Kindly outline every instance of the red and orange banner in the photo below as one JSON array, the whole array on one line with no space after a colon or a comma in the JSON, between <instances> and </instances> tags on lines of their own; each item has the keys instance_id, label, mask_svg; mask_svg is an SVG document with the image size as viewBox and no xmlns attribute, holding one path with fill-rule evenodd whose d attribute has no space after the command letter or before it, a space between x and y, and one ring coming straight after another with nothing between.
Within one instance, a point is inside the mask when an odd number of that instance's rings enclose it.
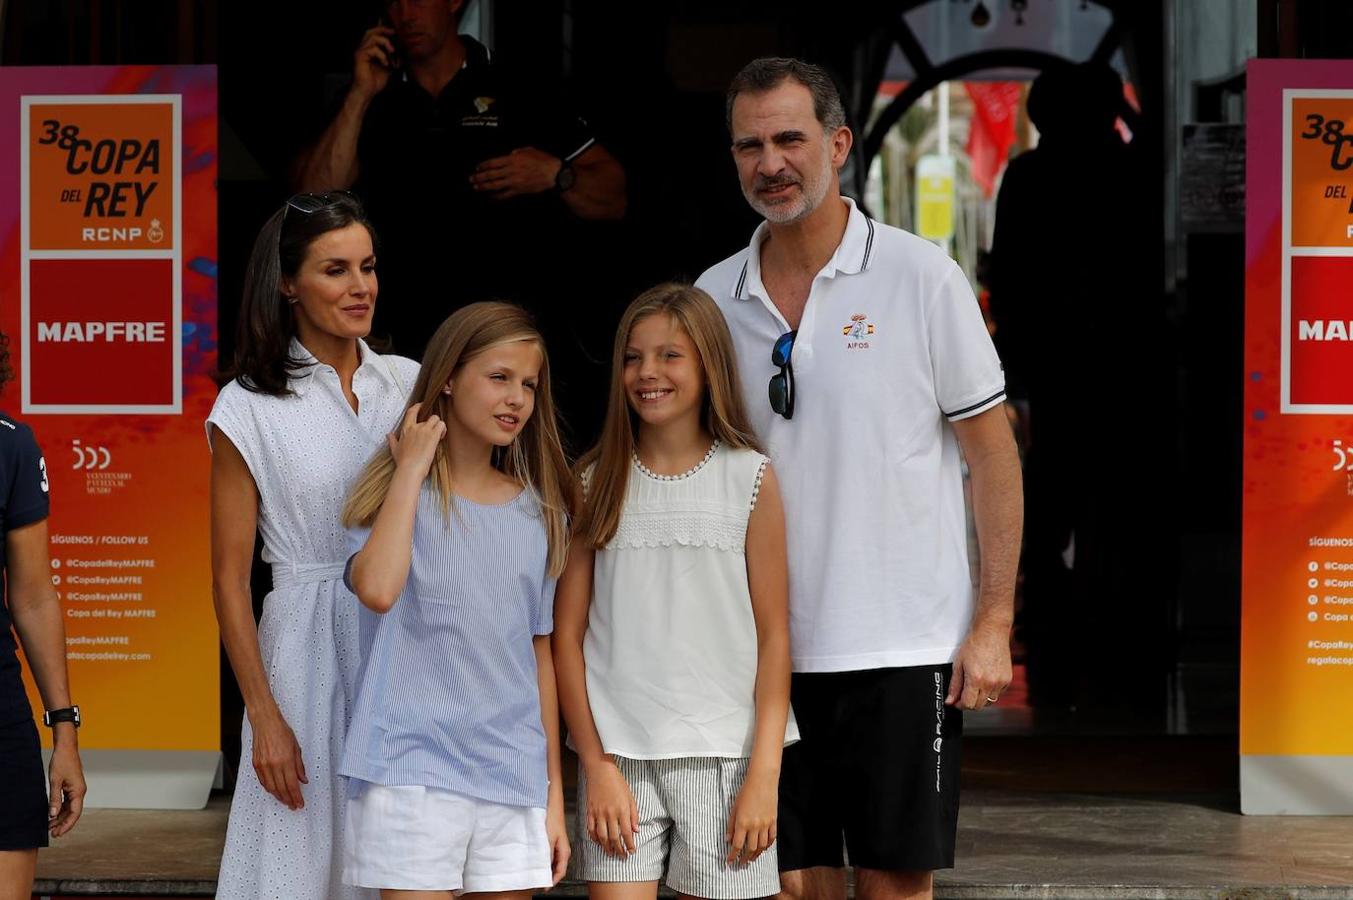
<instances>
[{"instance_id":1,"label":"red and orange banner","mask_svg":"<svg viewBox=\"0 0 1353 900\"><path fill-rule=\"evenodd\" d=\"M6 386L0 405L32 427L44 452L51 483L51 574L64 611L72 697L83 709L82 750L96 758L101 751L219 751L219 652L211 601L207 512L209 464L201 425L216 393L210 374L216 364L216 79L214 67L0 68L0 117L12 123L0 145L0 330L7 334L17 382ZM91 777L91 802L101 798ZM35 712L42 709L30 685Z\"/></svg>"},{"instance_id":2,"label":"red and orange banner","mask_svg":"<svg viewBox=\"0 0 1353 900\"><path fill-rule=\"evenodd\" d=\"M1248 70L1245 388L1240 742L1243 810L1249 813L1353 813L1353 796L1345 790L1353 773L1353 730L1330 703L1353 692L1353 306L1346 297L1353 278L1353 63L1325 61L1253 60Z\"/></svg>"}]
</instances>

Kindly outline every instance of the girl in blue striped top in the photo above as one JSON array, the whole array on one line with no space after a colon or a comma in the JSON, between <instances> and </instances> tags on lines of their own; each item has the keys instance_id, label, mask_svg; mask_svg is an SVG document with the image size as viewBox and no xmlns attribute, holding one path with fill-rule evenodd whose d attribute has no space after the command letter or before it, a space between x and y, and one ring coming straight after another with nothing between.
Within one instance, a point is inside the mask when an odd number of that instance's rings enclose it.
<instances>
[{"instance_id":1,"label":"girl in blue striped top","mask_svg":"<svg viewBox=\"0 0 1353 900\"><path fill-rule=\"evenodd\" d=\"M340 770L350 782L344 881L398 898L405 891L509 893L524 899L561 879L568 859L559 755L558 708L549 639L555 581L565 562L571 482L555 422L544 343L524 311L504 303L477 303L454 313L432 337L400 430L371 462L353 489L344 512L352 552L346 578L362 605L359 688Z\"/></svg>"}]
</instances>

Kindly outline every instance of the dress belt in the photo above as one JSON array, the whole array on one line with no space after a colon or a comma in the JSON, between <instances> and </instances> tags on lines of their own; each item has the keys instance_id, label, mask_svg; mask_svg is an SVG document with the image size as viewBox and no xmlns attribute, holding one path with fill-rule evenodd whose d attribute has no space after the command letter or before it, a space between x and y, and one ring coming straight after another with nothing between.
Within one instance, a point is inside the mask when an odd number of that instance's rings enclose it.
<instances>
[{"instance_id":1,"label":"dress belt","mask_svg":"<svg viewBox=\"0 0 1353 900\"><path fill-rule=\"evenodd\" d=\"M288 563L280 562L272 564L273 588L278 589L343 579L346 565L346 560L339 562L300 563Z\"/></svg>"}]
</instances>

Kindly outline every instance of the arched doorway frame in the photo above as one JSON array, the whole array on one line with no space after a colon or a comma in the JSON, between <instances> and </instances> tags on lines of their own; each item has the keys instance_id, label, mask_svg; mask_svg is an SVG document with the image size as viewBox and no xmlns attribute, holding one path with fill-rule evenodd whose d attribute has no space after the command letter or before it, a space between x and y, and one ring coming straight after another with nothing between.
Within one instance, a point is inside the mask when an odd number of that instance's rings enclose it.
<instances>
[{"instance_id":1,"label":"arched doorway frame","mask_svg":"<svg viewBox=\"0 0 1353 900\"><path fill-rule=\"evenodd\" d=\"M852 154L855 158L853 177L856 196L863 198L865 181L873 161L881 149L888 133L917 101L944 81L960 80L965 75L995 69L1027 69L1041 72L1054 67L1089 61L1108 62L1120 47L1123 30L1120 12L1115 2L1094 2L1108 10L1114 17L1088 60L1076 60L1043 51L1024 48L994 48L960 56L938 65L933 63L904 18L906 12L930 3L950 0L916 0L898 5L891 31L891 44L904 54L916 75L889 103L856 144ZM1120 114L1130 129L1136 131L1137 112L1124 101Z\"/></svg>"}]
</instances>

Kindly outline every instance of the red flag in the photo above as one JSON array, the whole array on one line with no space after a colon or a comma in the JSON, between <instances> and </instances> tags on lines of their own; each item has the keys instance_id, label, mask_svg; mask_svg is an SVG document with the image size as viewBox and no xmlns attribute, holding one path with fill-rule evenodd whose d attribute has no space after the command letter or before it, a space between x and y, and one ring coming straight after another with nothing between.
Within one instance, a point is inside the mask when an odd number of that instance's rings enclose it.
<instances>
[{"instance_id":1,"label":"red flag","mask_svg":"<svg viewBox=\"0 0 1353 900\"><path fill-rule=\"evenodd\" d=\"M970 158L972 177L989 199L993 194L997 177L1007 160L1009 151L1015 140L1016 115L1022 89L1018 82L965 82L964 85L974 105L966 149Z\"/></svg>"}]
</instances>

